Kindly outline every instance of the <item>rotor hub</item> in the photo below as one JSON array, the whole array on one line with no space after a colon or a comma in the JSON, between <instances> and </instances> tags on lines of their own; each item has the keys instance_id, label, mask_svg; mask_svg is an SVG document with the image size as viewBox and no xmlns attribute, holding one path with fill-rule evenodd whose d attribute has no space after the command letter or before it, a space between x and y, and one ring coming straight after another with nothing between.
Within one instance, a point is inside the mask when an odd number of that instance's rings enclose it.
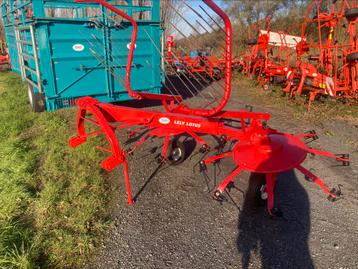
<instances>
[{"instance_id":1,"label":"rotor hub","mask_svg":"<svg viewBox=\"0 0 358 269\"><path fill-rule=\"evenodd\" d=\"M292 135L286 134L268 134L260 137L262 138L255 137L254 141L249 142L240 141L235 145L233 157L238 166L251 172L264 173L277 173L291 170L304 161L307 155L307 151L303 142L298 138Z\"/></svg>"}]
</instances>

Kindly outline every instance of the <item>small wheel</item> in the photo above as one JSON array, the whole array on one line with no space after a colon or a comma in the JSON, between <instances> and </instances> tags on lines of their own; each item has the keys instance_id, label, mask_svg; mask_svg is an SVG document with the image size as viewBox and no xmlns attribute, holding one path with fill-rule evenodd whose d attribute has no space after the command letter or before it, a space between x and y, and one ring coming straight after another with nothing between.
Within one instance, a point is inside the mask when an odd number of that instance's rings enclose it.
<instances>
[{"instance_id":1,"label":"small wheel","mask_svg":"<svg viewBox=\"0 0 358 269\"><path fill-rule=\"evenodd\" d=\"M345 11L345 16L348 21L352 21L356 19L358 16L358 8L351 8Z\"/></svg>"},{"instance_id":2,"label":"small wheel","mask_svg":"<svg viewBox=\"0 0 358 269\"><path fill-rule=\"evenodd\" d=\"M248 203L255 207L260 206L264 206L267 200L267 194L265 190L266 183L265 176L264 174L254 173L250 175L249 184L249 185L245 195L246 195L246 199Z\"/></svg>"},{"instance_id":3,"label":"small wheel","mask_svg":"<svg viewBox=\"0 0 358 269\"><path fill-rule=\"evenodd\" d=\"M28 96L31 108L32 108L32 111L37 113L45 111L46 107L45 106L45 99L43 94L41 93L35 93L32 85L28 84Z\"/></svg>"},{"instance_id":4,"label":"small wheel","mask_svg":"<svg viewBox=\"0 0 358 269\"><path fill-rule=\"evenodd\" d=\"M177 165L181 163L185 160L186 154L185 146L184 142L178 140L174 140L171 142L171 146L169 150L168 158L167 158L171 165Z\"/></svg>"},{"instance_id":5,"label":"small wheel","mask_svg":"<svg viewBox=\"0 0 358 269\"><path fill-rule=\"evenodd\" d=\"M350 63L354 62L358 60L358 52L354 52L347 55L347 61Z\"/></svg>"}]
</instances>

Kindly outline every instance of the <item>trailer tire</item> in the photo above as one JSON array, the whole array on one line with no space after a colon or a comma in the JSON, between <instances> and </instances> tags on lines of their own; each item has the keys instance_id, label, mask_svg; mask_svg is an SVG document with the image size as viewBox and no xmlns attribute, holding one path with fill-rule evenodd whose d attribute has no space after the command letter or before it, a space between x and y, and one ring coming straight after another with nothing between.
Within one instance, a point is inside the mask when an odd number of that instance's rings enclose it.
<instances>
[{"instance_id":1,"label":"trailer tire","mask_svg":"<svg viewBox=\"0 0 358 269\"><path fill-rule=\"evenodd\" d=\"M358 52L354 52L347 55L347 61L350 63L354 62L358 60Z\"/></svg>"},{"instance_id":2,"label":"trailer tire","mask_svg":"<svg viewBox=\"0 0 358 269\"><path fill-rule=\"evenodd\" d=\"M28 84L28 95L29 101L32 111L36 113L43 112L45 111L45 99L42 93L35 93L32 85Z\"/></svg>"},{"instance_id":3,"label":"trailer tire","mask_svg":"<svg viewBox=\"0 0 358 269\"><path fill-rule=\"evenodd\" d=\"M257 45L257 39L248 39L248 41L247 39L245 43L248 45Z\"/></svg>"},{"instance_id":4,"label":"trailer tire","mask_svg":"<svg viewBox=\"0 0 358 269\"><path fill-rule=\"evenodd\" d=\"M352 21L356 19L358 16L358 8L351 8L345 11L345 16L348 21Z\"/></svg>"}]
</instances>

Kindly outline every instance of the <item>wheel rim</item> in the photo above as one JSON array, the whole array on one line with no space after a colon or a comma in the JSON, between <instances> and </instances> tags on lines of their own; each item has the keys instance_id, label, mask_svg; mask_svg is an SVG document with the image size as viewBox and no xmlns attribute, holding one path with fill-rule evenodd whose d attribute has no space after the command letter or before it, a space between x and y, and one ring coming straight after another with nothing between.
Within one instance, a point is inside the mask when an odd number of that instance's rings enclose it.
<instances>
[{"instance_id":1,"label":"wheel rim","mask_svg":"<svg viewBox=\"0 0 358 269\"><path fill-rule=\"evenodd\" d=\"M175 162L179 161L182 157L182 150L178 147L176 148L172 151L171 156L172 160Z\"/></svg>"}]
</instances>

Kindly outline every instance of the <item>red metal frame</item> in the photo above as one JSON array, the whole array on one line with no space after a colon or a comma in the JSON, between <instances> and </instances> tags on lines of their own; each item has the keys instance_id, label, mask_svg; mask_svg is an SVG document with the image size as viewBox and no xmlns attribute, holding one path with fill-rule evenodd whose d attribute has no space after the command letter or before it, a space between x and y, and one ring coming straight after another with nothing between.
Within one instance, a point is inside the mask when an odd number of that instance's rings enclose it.
<instances>
[{"instance_id":1,"label":"red metal frame","mask_svg":"<svg viewBox=\"0 0 358 269\"><path fill-rule=\"evenodd\" d=\"M270 119L270 115L266 113L256 113L245 111L227 111L223 110L229 98L231 90L231 23L225 13L211 0L203 0L206 4L214 10L225 22L226 30L225 94L219 105L213 109L194 109L186 107L181 103L175 107L174 99L163 95L155 95L166 106L166 112L152 111L102 103L90 97L84 97L75 101L79 108L77 120L77 135L69 140L70 147L76 147L87 141L88 138L97 135L105 135L110 148L101 147L97 148L110 154L100 165L109 172L119 165L123 166L128 203L133 204L127 161L127 156L132 153L150 137L162 138L164 142L162 153L162 161L167 161L170 140L185 134L194 138L205 149L209 148L202 135L208 134L218 137L226 137L226 141L235 142L232 150L212 156L200 162L201 169L205 170L206 166L222 158L232 158L236 166L233 172L218 185L215 194L216 199L220 197L230 182L243 170L266 174L266 191L268 195L267 209L270 215L274 215L274 192L277 174L295 168L310 178L332 198L336 197L335 193L329 191L320 179L301 166L307 155L312 154L323 155L347 163L349 159L344 156L337 156L327 152L314 150L306 146L301 139L317 137L315 133L293 135L279 132L266 126L266 122ZM137 128L129 134L132 136L139 132L146 132L144 136L136 143L132 149L124 150L120 145L115 132L129 127ZM241 124L238 128L227 123L234 119L238 120ZM98 130L86 131L86 125L96 126ZM129 59L127 64L131 65Z\"/></svg>"}]
</instances>

